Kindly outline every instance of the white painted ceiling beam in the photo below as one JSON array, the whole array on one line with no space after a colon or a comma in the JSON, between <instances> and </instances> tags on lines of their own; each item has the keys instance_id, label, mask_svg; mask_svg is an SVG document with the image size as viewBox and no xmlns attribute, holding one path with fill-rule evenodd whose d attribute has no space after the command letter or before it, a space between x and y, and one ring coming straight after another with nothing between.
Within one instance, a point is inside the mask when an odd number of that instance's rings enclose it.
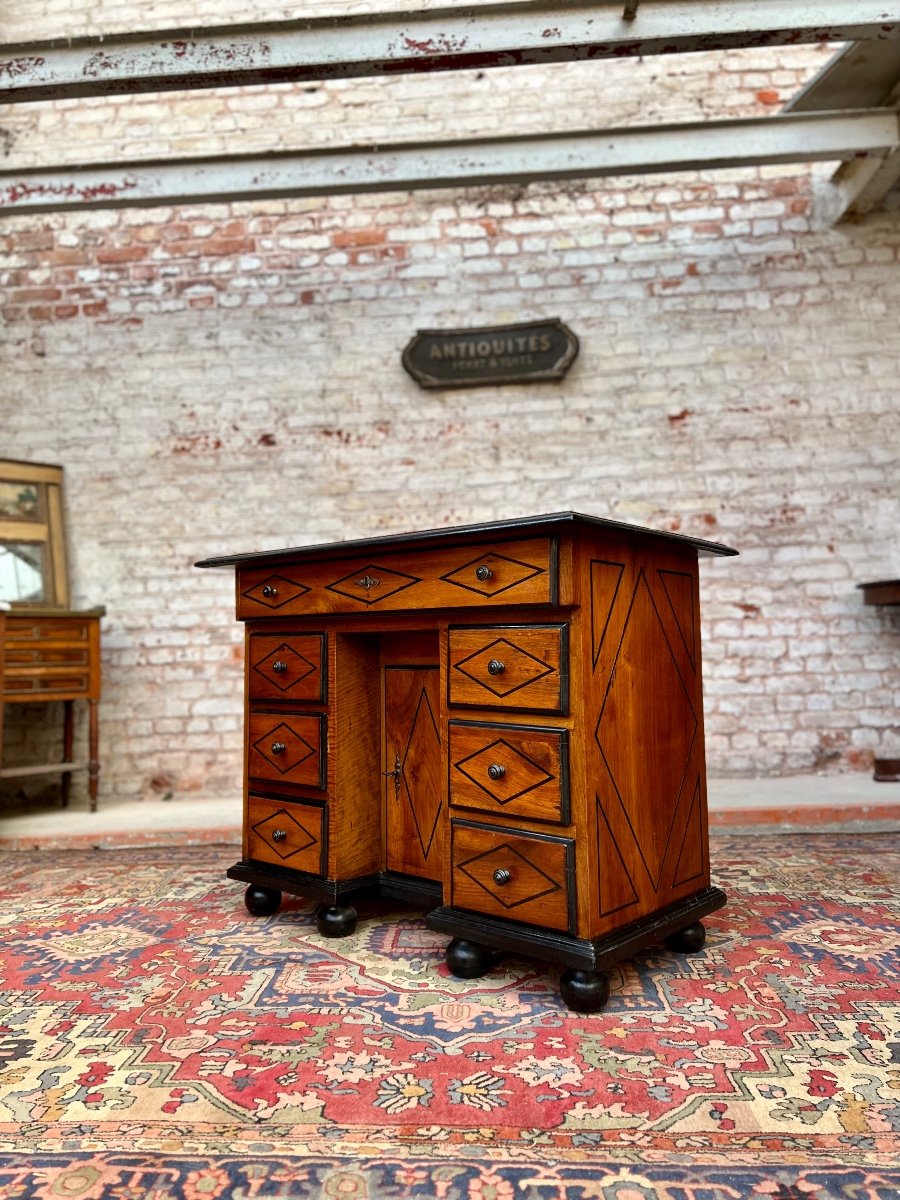
<instances>
[{"instance_id":1,"label":"white painted ceiling beam","mask_svg":"<svg viewBox=\"0 0 900 1200\"><path fill-rule=\"evenodd\" d=\"M459 6L422 13L391 13L212 28L183 29L0 46L0 103L116 94L474 68L814 42L900 38L900 3L893 0L658 0L590 2L586 0L520 0L481 6Z\"/></svg>"},{"instance_id":2,"label":"white painted ceiling beam","mask_svg":"<svg viewBox=\"0 0 900 1200\"><path fill-rule=\"evenodd\" d=\"M423 189L736 167L743 165L845 159L873 152L887 154L900 149L900 117L891 110L787 115L781 117L440 143L406 144L380 147L140 162L0 173L0 216L22 213Z\"/></svg>"},{"instance_id":3,"label":"white painted ceiling beam","mask_svg":"<svg viewBox=\"0 0 900 1200\"><path fill-rule=\"evenodd\" d=\"M900 105L900 41L870 41L850 45L834 57L787 105L785 111L793 114L827 110L833 108L882 107L897 110ZM874 210L900 178L900 151L885 153L874 152L842 163L829 182L818 188L815 201L816 218L820 225L831 226L846 218L863 216Z\"/></svg>"}]
</instances>

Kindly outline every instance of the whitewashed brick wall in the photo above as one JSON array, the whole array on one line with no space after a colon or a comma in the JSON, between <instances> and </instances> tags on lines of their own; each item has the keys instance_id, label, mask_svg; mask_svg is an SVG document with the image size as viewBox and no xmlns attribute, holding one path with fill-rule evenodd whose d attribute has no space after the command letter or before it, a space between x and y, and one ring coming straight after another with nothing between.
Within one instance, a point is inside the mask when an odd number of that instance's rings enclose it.
<instances>
[{"instance_id":1,"label":"whitewashed brick wall","mask_svg":"<svg viewBox=\"0 0 900 1200\"><path fill-rule=\"evenodd\" d=\"M190 564L205 555L571 508L732 543L743 556L702 567L709 767L719 773L868 769L874 754L900 754L898 617L861 606L858 581L898 575L900 201L860 223L823 231L813 220L813 192L829 169L784 168L616 181L8 219L0 226L3 372L0 393L2 455L64 463L76 603L105 605L102 789L107 793L234 792L240 785L241 652L230 573L197 572ZM479 133L487 111L500 113L509 132L606 122L662 121L772 111L828 56L823 47L679 59L377 81L229 93L22 106L0 120L13 165ZM525 320L560 315L581 338L581 355L564 384L422 393L402 371L399 352L417 328ZM7 40L247 17L238 5L48 3L3 12L0 29ZM32 753L49 713L13 709L10 755ZM311 6L281 5L253 15L295 16Z\"/></svg>"}]
</instances>

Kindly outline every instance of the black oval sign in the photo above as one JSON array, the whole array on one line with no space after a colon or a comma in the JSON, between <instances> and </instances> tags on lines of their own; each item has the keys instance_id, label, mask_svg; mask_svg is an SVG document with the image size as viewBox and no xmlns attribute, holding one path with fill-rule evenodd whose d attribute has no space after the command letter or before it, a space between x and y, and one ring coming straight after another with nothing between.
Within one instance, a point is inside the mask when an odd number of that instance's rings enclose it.
<instances>
[{"instance_id":1,"label":"black oval sign","mask_svg":"<svg viewBox=\"0 0 900 1200\"><path fill-rule=\"evenodd\" d=\"M419 330L406 347L402 357L403 366L419 385L426 388L446 388L562 379L578 354L578 338L558 319L510 325L466 329Z\"/></svg>"}]
</instances>

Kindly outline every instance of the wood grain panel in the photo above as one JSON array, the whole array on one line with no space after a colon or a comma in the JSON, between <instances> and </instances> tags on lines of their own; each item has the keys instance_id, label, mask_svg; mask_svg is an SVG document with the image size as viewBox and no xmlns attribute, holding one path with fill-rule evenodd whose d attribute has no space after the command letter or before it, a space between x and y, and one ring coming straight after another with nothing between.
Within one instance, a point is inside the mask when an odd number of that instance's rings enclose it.
<instances>
[{"instance_id":1,"label":"wood grain panel","mask_svg":"<svg viewBox=\"0 0 900 1200\"><path fill-rule=\"evenodd\" d=\"M585 704L591 736L586 747L596 814L593 824L598 867L591 932L595 936L664 906L709 883L704 841L706 836L698 593L696 559L664 547L652 550L596 541L583 561L581 580L589 598L593 666L587 675Z\"/></svg>"},{"instance_id":2,"label":"wood grain panel","mask_svg":"<svg viewBox=\"0 0 900 1200\"><path fill-rule=\"evenodd\" d=\"M386 666L384 675L385 772L385 795L386 841L385 865L387 870L440 881L444 851L445 801L441 773L441 741L439 729L439 673L437 665L430 667Z\"/></svg>"},{"instance_id":3,"label":"wood grain panel","mask_svg":"<svg viewBox=\"0 0 900 1200\"><path fill-rule=\"evenodd\" d=\"M282 700L296 702L324 702L327 669L323 670L325 663L325 633L291 633L272 636L254 633L249 638L247 672L251 700Z\"/></svg>"},{"instance_id":4,"label":"wood grain panel","mask_svg":"<svg viewBox=\"0 0 900 1200\"><path fill-rule=\"evenodd\" d=\"M452 905L456 907L558 930L572 930L574 915L573 840L457 821L452 821Z\"/></svg>"},{"instance_id":5,"label":"wood grain panel","mask_svg":"<svg viewBox=\"0 0 900 1200\"><path fill-rule=\"evenodd\" d=\"M569 820L568 735L567 730L458 721L449 722L449 793L451 806L478 810L492 814L565 824Z\"/></svg>"},{"instance_id":6,"label":"wood grain panel","mask_svg":"<svg viewBox=\"0 0 900 1200\"><path fill-rule=\"evenodd\" d=\"M323 807L273 800L250 793L248 804L248 852L251 859L317 874L324 872L326 813Z\"/></svg>"},{"instance_id":7,"label":"wood grain panel","mask_svg":"<svg viewBox=\"0 0 900 1200\"><path fill-rule=\"evenodd\" d=\"M471 545L415 551L378 553L368 557L337 558L290 565L238 569L238 618L377 611L408 611L439 608L494 607L509 604L545 605L557 603L556 539L540 538L489 545Z\"/></svg>"},{"instance_id":8,"label":"wood grain panel","mask_svg":"<svg viewBox=\"0 0 900 1200\"><path fill-rule=\"evenodd\" d=\"M279 783L318 789L325 787L324 768L324 716L281 712L251 712L248 724L248 772L251 778L264 779Z\"/></svg>"},{"instance_id":9,"label":"wood grain panel","mask_svg":"<svg viewBox=\"0 0 900 1200\"><path fill-rule=\"evenodd\" d=\"M369 635L345 634L329 630L329 740L333 743L328 765L328 790L331 797L329 835L329 874L333 879L350 879L375 872L383 866L382 778L381 773L381 681L378 638Z\"/></svg>"},{"instance_id":10,"label":"wood grain panel","mask_svg":"<svg viewBox=\"0 0 900 1200\"><path fill-rule=\"evenodd\" d=\"M487 707L525 711L566 712L568 705L568 649L567 628L563 625L471 627L451 626L449 630L449 703L453 705Z\"/></svg>"}]
</instances>

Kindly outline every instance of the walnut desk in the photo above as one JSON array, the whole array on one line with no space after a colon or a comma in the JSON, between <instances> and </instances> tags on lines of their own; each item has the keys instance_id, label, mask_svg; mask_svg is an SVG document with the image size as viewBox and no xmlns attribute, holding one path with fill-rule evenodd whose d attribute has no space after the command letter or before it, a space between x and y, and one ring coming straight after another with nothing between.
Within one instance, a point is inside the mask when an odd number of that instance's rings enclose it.
<instances>
[{"instance_id":1,"label":"walnut desk","mask_svg":"<svg viewBox=\"0 0 900 1200\"><path fill-rule=\"evenodd\" d=\"M14 704L60 701L64 704L62 761L0 768L0 779L43 774L62 774L62 806L68 805L71 772L87 769L91 811L96 811L99 767L98 749L99 737L98 714L101 681L100 666L100 621L106 609L98 608L77 612L59 608L19 608L5 613L2 633L4 648L0 678L0 708ZM86 760L73 760L74 726L73 702L81 700L88 703L88 752ZM2 758L2 723L0 719L0 762Z\"/></svg>"},{"instance_id":2,"label":"walnut desk","mask_svg":"<svg viewBox=\"0 0 900 1200\"><path fill-rule=\"evenodd\" d=\"M489 969L494 951L512 952L563 965L561 996L569 1008L595 1012L608 998L607 966L661 940L680 950L699 950L705 938L701 918L726 902L709 877L698 601L698 555L733 555L718 544L567 512L517 520L205 560L199 567L235 567L237 616L247 624L244 856L227 874L249 885L244 899L251 914L271 915L286 892L316 899L319 932L340 937L356 928L355 899L373 893L422 904L429 928L451 936L445 959L452 974L474 978Z\"/></svg>"}]
</instances>

